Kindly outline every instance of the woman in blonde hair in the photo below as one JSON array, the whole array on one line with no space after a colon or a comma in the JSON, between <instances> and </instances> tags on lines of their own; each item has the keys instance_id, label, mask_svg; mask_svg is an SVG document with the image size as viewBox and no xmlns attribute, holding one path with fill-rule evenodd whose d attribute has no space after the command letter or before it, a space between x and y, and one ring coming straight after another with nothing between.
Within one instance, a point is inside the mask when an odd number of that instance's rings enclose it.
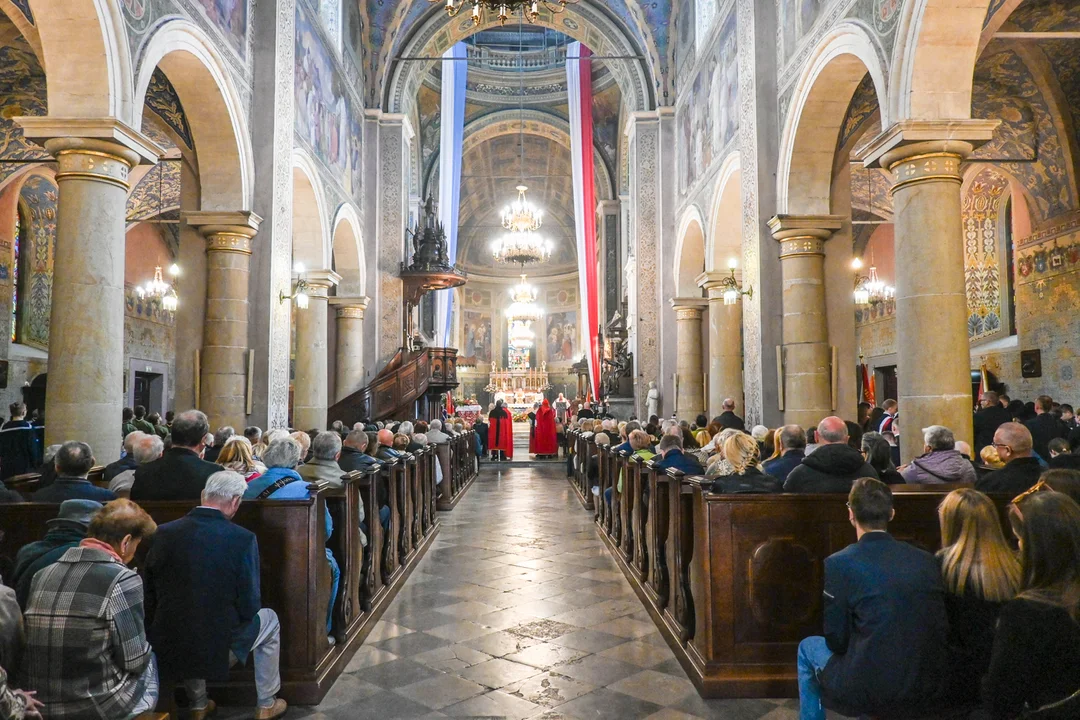
<instances>
[{"instance_id":1,"label":"woman in blonde hair","mask_svg":"<svg viewBox=\"0 0 1080 720\"><path fill-rule=\"evenodd\" d=\"M956 697L969 701L977 699L980 680L988 668L998 614L1003 604L1013 598L1019 590L1021 576L1019 560L1005 539L994 503L985 494L970 488L950 492L941 503L938 510L942 548L937 554L941 565L949 627L949 645L954 671L953 676Z\"/></svg>"},{"instance_id":2,"label":"woman in blonde hair","mask_svg":"<svg viewBox=\"0 0 1080 720\"><path fill-rule=\"evenodd\" d=\"M752 436L736 431L725 440L723 446L724 457L732 466L732 474L717 478L712 485L712 492L729 494L736 493L780 493L783 489L782 484L774 477L763 472L760 466L760 448L757 441Z\"/></svg>"},{"instance_id":3,"label":"woman in blonde hair","mask_svg":"<svg viewBox=\"0 0 1080 720\"><path fill-rule=\"evenodd\" d=\"M264 466L254 459L251 443L246 437L233 435L226 441L217 458L217 463L244 476L245 480L249 482L266 471Z\"/></svg>"}]
</instances>

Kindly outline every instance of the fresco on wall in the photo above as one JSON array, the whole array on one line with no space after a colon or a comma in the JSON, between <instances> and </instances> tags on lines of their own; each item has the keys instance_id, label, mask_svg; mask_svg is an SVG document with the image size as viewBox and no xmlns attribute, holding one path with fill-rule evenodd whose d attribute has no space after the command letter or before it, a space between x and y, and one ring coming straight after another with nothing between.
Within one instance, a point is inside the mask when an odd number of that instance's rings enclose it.
<instances>
[{"instance_id":1,"label":"fresco on wall","mask_svg":"<svg viewBox=\"0 0 1080 720\"><path fill-rule=\"evenodd\" d=\"M248 13L247 8L247 0L195 0L214 24L224 35L233 49L243 58L246 54L247 22Z\"/></svg>"},{"instance_id":2,"label":"fresco on wall","mask_svg":"<svg viewBox=\"0 0 1080 720\"><path fill-rule=\"evenodd\" d=\"M492 314L488 312L481 312L469 310L463 310L463 338L462 357L459 364L466 365L477 365L490 364L492 357Z\"/></svg>"},{"instance_id":3,"label":"fresco on wall","mask_svg":"<svg viewBox=\"0 0 1080 720\"><path fill-rule=\"evenodd\" d=\"M53 262L55 254L58 189L51 178L35 175L27 179L20 191L20 200L25 212L20 246L24 257L20 258L21 291L24 295L22 302L22 321L19 338L21 343L44 349L48 349L53 271Z\"/></svg>"},{"instance_id":4,"label":"fresco on wall","mask_svg":"<svg viewBox=\"0 0 1080 720\"><path fill-rule=\"evenodd\" d=\"M360 146L355 149L356 173L349 172L354 153L349 145L362 143L359 135L350 138L350 130L359 127L359 122L351 118L349 103L342 82L328 51L300 4L296 6L295 72L296 132L309 145L313 152L335 175L346 191L354 196L359 194L360 161Z\"/></svg>"},{"instance_id":5,"label":"fresco on wall","mask_svg":"<svg viewBox=\"0 0 1080 720\"><path fill-rule=\"evenodd\" d=\"M598 154L607 166L613 177L616 168L619 137L619 118L622 99L620 91L617 84L612 84L609 88L597 93L593 97L594 140L600 152Z\"/></svg>"},{"instance_id":6,"label":"fresco on wall","mask_svg":"<svg viewBox=\"0 0 1080 720\"><path fill-rule=\"evenodd\" d=\"M680 80L693 64L694 56L694 47L696 31L695 26L695 0L676 0L675 19L675 34L674 63L676 75Z\"/></svg>"},{"instance_id":7,"label":"fresco on wall","mask_svg":"<svg viewBox=\"0 0 1080 720\"><path fill-rule=\"evenodd\" d=\"M782 34L783 59L787 61L794 53L800 40L810 31L828 0L777 0L778 16Z\"/></svg>"},{"instance_id":8,"label":"fresco on wall","mask_svg":"<svg viewBox=\"0 0 1080 720\"><path fill-rule=\"evenodd\" d=\"M701 66L689 91L681 99L678 111L680 189L684 194L700 179L713 162L719 160L724 150L734 138L738 129L738 65L735 14L729 11L717 36L708 58Z\"/></svg>"},{"instance_id":9,"label":"fresco on wall","mask_svg":"<svg viewBox=\"0 0 1080 720\"><path fill-rule=\"evenodd\" d=\"M546 362L572 362L575 358L574 349L579 339L578 334L577 311L563 311L565 312L549 313L545 317L546 355Z\"/></svg>"},{"instance_id":10,"label":"fresco on wall","mask_svg":"<svg viewBox=\"0 0 1080 720\"><path fill-rule=\"evenodd\" d=\"M39 145L26 140L21 129L10 118L22 115L39 116L47 114L45 73L27 44L20 38L17 44L0 47L0 143L0 157L11 160L50 159L49 154ZM26 168L25 163L0 163L0 181L12 174Z\"/></svg>"},{"instance_id":11,"label":"fresco on wall","mask_svg":"<svg viewBox=\"0 0 1080 720\"><path fill-rule=\"evenodd\" d=\"M997 334L1002 329L1002 282L999 264L999 252L1002 216L1009 187L1008 179L990 168L984 168L971 182L963 200L962 217L964 238L965 281L968 309L968 334L970 340L978 340Z\"/></svg>"}]
</instances>

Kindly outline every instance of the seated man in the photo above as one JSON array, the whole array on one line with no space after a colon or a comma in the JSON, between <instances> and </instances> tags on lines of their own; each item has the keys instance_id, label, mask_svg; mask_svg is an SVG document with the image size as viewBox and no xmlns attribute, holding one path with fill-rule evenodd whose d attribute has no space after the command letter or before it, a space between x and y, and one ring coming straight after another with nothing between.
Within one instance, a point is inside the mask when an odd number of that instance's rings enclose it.
<instances>
[{"instance_id":1,"label":"seated man","mask_svg":"<svg viewBox=\"0 0 1080 720\"><path fill-rule=\"evenodd\" d=\"M307 481L314 483L318 482L325 483L334 487L341 487L344 473L338 463L342 450L341 435L334 430L319 432L312 444L313 459L297 469L298 474ZM365 513L362 496L359 500L358 517L360 525L360 538L362 546L367 546L366 527L364 523Z\"/></svg>"},{"instance_id":2,"label":"seated man","mask_svg":"<svg viewBox=\"0 0 1080 720\"><path fill-rule=\"evenodd\" d=\"M992 446L996 449L999 457L1005 463L1005 467L989 473L978 479L974 488L985 493L1004 493L1014 495L1024 492L1037 482L1042 472L1042 467L1037 458L1033 455L1031 434L1027 427L1015 422L1009 422L1001 425L994 434Z\"/></svg>"},{"instance_id":3,"label":"seated man","mask_svg":"<svg viewBox=\"0 0 1080 720\"><path fill-rule=\"evenodd\" d=\"M253 655L257 699L256 720L269 720L286 713L286 701L275 697L280 687L280 625L275 611L261 607L259 547L254 533L231 522L239 507L248 484L241 474L223 470L209 477L199 505L181 519L160 526L146 562L146 601L149 631L167 693L175 681L183 680L190 702L189 718L202 720L214 712L215 705L207 696L206 681L227 681L229 668L236 663L246 665L249 654Z\"/></svg>"},{"instance_id":4,"label":"seated man","mask_svg":"<svg viewBox=\"0 0 1080 720\"><path fill-rule=\"evenodd\" d=\"M196 409L178 413L173 422L171 436L172 446L165 450L161 458L136 469L131 490L131 500L198 500L208 477L223 468L217 464L204 461L202 455L205 448L209 425L206 415Z\"/></svg>"},{"instance_id":5,"label":"seated man","mask_svg":"<svg viewBox=\"0 0 1080 720\"><path fill-rule=\"evenodd\" d=\"M95 500L74 499L62 501L57 517L46 522L47 531L43 539L23 546L16 555L14 571L9 580L16 591L16 596L20 608L26 609L31 585L34 575L40 570L55 563L69 548L77 546L86 536L89 524L94 514L104 506Z\"/></svg>"},{"instance_id":6,"label":"seated man","mask_svg":"<svg viewBox=\"0 0 1080 720\"><path fill-rule=\"evenodd\" d=\"M683 447L683 440L681 435L665 434L661 439L657 447L658 454L662 456L660 460L654 460L654 465L659 472L669 469L676 469L687 475L703 475L704 469L694 457L684 454Z\"/></svg>"},{"instance_id":7,"label":"seated man","mask_svg":"<svg viewBox=\"0 0 1080 720\"><path fill-rule=\"evenodd\" d=\"M124 436L123 447L124 452L123 457L104 467L103 477L106 482L110 482L115 476L127 470L134 471L138 464L133 455L133 449L135 441L140 437L146 435L140 431L135 431Z\"/></svg>"},{"instance_id":8,"label":"seated man","mask_svg":"<svg viewBox=\"0 0 1080 720\"><path fill-rule=\"evenodd\" d=\"M394 449L393 445L394 441L394 433L390 430L385 428L378 431L377 436L378 446L376 452L376 458L383 460L389 460L403 456L403 453Z\"/></svg>"},{"instance_id":9,"label":"seated man","mask_svg":"<svg viewBox=\"0 0 1080 720\"><path fill-rule=\"evenodd\" d=\"M203 458L206 462L216 462L219 455L226 441L236 433L232 426L224 426L219 428L214 434L213 445L205 448Z\"/></svg>"},{"instance_id":10,"label":"seated man","mask_svg":"<svg viewBox=\"0 0 1080 720\"><path fill-rule=\"evenodd\" d=\"M856 479L866 477L877 479L879 474L866 461L860 451L848 445L849 437L847 425L840 417L831 416L823 419L818 425L816 434L819 445L813 452L805 456L799 465L790 471L784 485L784 491L790 493L848 493Z\"/></svg>"},{"instance_id":11,"label":"seated man","mask_svg":"<svg viewBox=\"0 0 1080 720\"><path fill-rule=\"evenodd\" d=\"M66 551L55 563L35 574L25 615L26 647L23 666L27 686L35 690L44 707L41 714L48 718L130 718L155 708L158 686L156 668L145 632L143 611L144 585L138 574L127 567L141 541L153 534L157 526L147 513L130 500L120 499L110 502L91 519L86 539Z\"/></svg>"},{"instance_id":12,"label":"seated man","mask_svg":"<svg viewBox=\"0 0 1080 720\"><path fill-rule=\"evenodd\" d=\"M894 514L891 490L882 481L862 477L854 482L848 497L849 519L856 531L857 542L825 559L823 624L825 637L808 637L798 645L798 676L801 720L825 720L824 706L848 716L873 715L888 716L891 710L914 714L933 710L945 688L948 675L947 621L940 565L933 555L892 538L886 529Z\"/></svg>"},{"instance_id":13,"label":"seated man","mask_svg":"<svg viewBox=\"0 0 1080 720\"><path fill-rule=\"evenodd\" d=\"M89 499L104 503L117 498L112 491L95 486L87 479L89 471L94 467L95 461L90 446L85 443L74 441L68 441L62 445L55 458L57 477L53 484L34 493L32 497L34 502L53 503L61 503L65 500L76 499Z\"/></svg>"},{"instance_id":14,"label":"seated man","mask_svg":"<svg viewBox=\"0 0 1080 720\"><path fill-rule=\"evenodd\" d=\"M954 434L950 429L940 425L932 425L923 429L924 445L923 454L913 460L901 473L906 483L913 484L966 483L973 484L977 478L973 465L957 450Z\"/></svg>"},{"instance_id":15,"label":"seated man","mask_svg":"<svg viewBox=\"0 0 1080 720\"><path fill-rule=\"evenodd\" d=\"M151 413L147 415L147 421L154 426L155 434L159 437L163 439L169 434L169 428L163 421L159 413Z\"/></svg>"},{"instance_id":16,"label":"seated man","mask_svg":"<svg viewBox=\"0 0 1080 720\"><path fill-rule=\"evenodd\" d=\"M379 460L366 453L369 440L367 433L362 428L352 430L343 442L338 464L341 470L346 473L357 470L365 470L371 465L376 465L380 464Z\"/></svg>"},{"instance_id":17,"label":"seated man","mask_svg":"<svg viewBox=\"0 0 1080 720\"><path fill-rule=\"evenodd\" d=\"M141 405L136 405L134 408L134 418L132 422L136 430L149 434L155 434L154 426L146 420L146 415L147 411L145 407Z\"/></svg>"},{"instance_id":18,"label":"seated man","mask_svg":"<svg viewBox=\"0 0 1080 720\"><path fill-rule=\"evenodd\" d=\"M115 494L126 496L130 495L136 469L138 465L145 465L159 459L164 451L164 441L158 436L137 432L127 436L136 438L129 452L136 462L137 466L117 474L109 483L108 489Z\"/></svg>"},{"instance_id":19,"label":"seated man","mask_svg":"<svg viewBox=\"0 0 1080 720\"><path fill-rule=\"evenodd\" d=\"M273 440L263 454L263 461L267 467L267 471L249 483L243 497L245 499L264 499L277 500L306 499L311 496L308 483L297 473L296 468L301 458L301 446L295 439L286 436L280 439ZM337 596L340 579L340 568L330 548L326 546L325 554L330 566L332 582L326 625L328 637L332 645L334 640L331 634L334 602ZM328 507L325 511L325 537L328 542L334 529Z\"/></svg>"},{"instance_id":20,"label":"seated man","mask_svg":"<svg viewBox=\"0 0 1080 720\"><path fill-rule=\"evenodd\" d=\"M449 435L442 431L443 423L438 419L430 421L429 428L426 434L430 443L439 444L445 444L449 442Z\"/></svg>"},{"instance_id":21,"label":"seated man","mask_svg":"<svg viewBox=\"0 0 1080 720\"><path fill-rule=\"evenodd\" d=\"M774 477L783 484L792 470L800 464L805 457L806 439L806 433L800 425L790 424L783 427L780 434L781 456L764 462L764 472Z\"/></svg>"}]
</instances>

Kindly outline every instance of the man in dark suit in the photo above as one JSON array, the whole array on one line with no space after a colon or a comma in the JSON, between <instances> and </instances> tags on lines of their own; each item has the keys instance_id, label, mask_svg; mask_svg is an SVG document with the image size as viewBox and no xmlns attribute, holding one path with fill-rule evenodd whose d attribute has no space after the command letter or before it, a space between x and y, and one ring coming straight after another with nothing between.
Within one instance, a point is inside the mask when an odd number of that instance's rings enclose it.
<instances>
[{"instance_id":1,"label":"man in dark suit","mask_svg":"<svg viewBox=\"0 0 1080 720\"><path fill-rule=\"evenodd\" d=\"M866 461L863 455L848 444L849 436L846 423L840 417L830 416L823 419L816 428L816 436L819 446L811 453L805 456L799 465L790 471L784 484L784 491L790 493L848 493L857 478L878 478L878 473Z\"/></svg>"},{"instance_id":2,"label":"man in dark suit","mask_svg":"<svg viewBox=\"0 0 1080 720\"><path fill-rule=\"evenodd\" d=\"M1064 437L1066 433L1059 419L1051 412L1052 400L1049 396L1041 395L1034 402L1036 417L1024 423L1032 435L1032 448L1044 461L1050 458L1048 446L1050 441L1055 438Z\"/></svg>"},{"instance_id":3,"label":"man in dark suit","mask_svg":"<svg viewBox=\"0 0 1080 720\"><path fill-rule=\"evenodd\" d=\"M230 426L223 426L214 433L214 438L213 445L204 449L203 459L208 462L212 462L216 463L217 458L228 439L236 434L234 428Z\"/></svg>"},{"instance_id":4,"label":"man in dark suit","mask_svg":"<svg viewBox=\"0 0 1080 720\"><path fill-rule=\"evenodd\" d=\"M135 431L126 435L123 440L124 456L104 467L104 481L108 482L121 473L130 470L135 470L138 465L133 455L133 451L136 440L142 435L141 431Z\"/></svg>"},{"instance_id":5,"label":"man in dark suit","mask_svg":"<svg viewBox=\"0 0 1080 720\"><path fill-rule=\"evenodd\" d=\"M714 421L719 423L723 429L734 429L745 432L746 430L744 420L736 415L734 411L736 406L734 399L730 398L726 398L722 404L722 413Z\"/></svg>"},{"instance_id":6,"label":"man in dark suit","mask_svg":"<svg viewBox=\"0 0 1080 720\"><path fill-rule=\"evenodd\" d=\"M892 538L886 529L894 514L891 489L881 481L865 478L856 481L848 496L849 519L856 531L857 542L825 559L823 636L808 637L798 645L798 675L801 720L825 720L825 707L849 716L876 715L899 709L913 713L934 709L943 693L948 672L946 599L939 565L933 555Z\"/></svg>"},{"instance_id":7,"label":"man in dark suit","mask_svg":"<svg viewBox=\"0 0 1080 720\"><path fill-rule=\"evenodd\" d=\"M172 446L164 452L160 459L138 467L135 472L130 497L134 501L157 500L198 500L209 477L222 469L220 465L204 461L201 457L205 447L204 440L209 431L209 424L206 415L196 409L179 413L174 420L171 434Z\"/></svg>"},{"instance_id":8,"label":"man in dark suit","mask_svg":"<svg viewBox=\"0 0 1080 720\"><path fill-rule=\"evenodd\" d=\"M783 485L792 470L801 464L805 456L806 438L805 431L798 425L785 425L781 431L780 438L782 453L780 457L764 463L764 472L774 477Z\"/></svg>"},{"instance_id":9,"label":"man in dark suit","mask_svg":"<svg viewBox=\"0 0 1080 720\"><path fill-rule=\"evenodd\" d=\"M369 440L368 434L362 429L353 429L343 442L338 464L344 473L359 470L364 470L373 464L380 464L376 458L366 453Z\"/></svg>"},{"instance_id":10,"label":"man in dark suit","mask_svg":"<svg viewBox=\"0 0 1080 720\"><path fill-rule=\"evenodd\" d=\"M206 681L227 681L230 667L236 663L246 664L249 654L254 656L254 674L258 700L255 719L267 720L281 716L287 710L285 701L275 697L279 687L280 624L275 611L261 607L258 542L254 533L231 522L240 505L247 483L241 474L223 470L211 475L201 496L201 504L181 519L159 526L147 557L145 572L145 595L148 635L157 656L164 694L172 692L170 685L183 680L191 705L190 718L202 720L213 712L216 706L207 696Z\"/></svg>"},{"instance_id":11,"label":"man in dark suit","mask_svg":"<svg viewBox=\"0 0 1080 720\"><path fill-rule=\"evenodd\" d=\"M669 434L665 434L661 439L658 445L658 452L660 459L653 461L657 470L662 472L668 469L676 469L687 475L704 475L704 469L695 457L684 454L683 449L683 442L681 436Z\"/></svg>"},{"instance_id":12,"label":"man in dark suit","mask_svg":"<svg viewBox=\"0 0 1080 720\"><path fill-rule=\"evenodd\" d=\"M33 502L52 503L61 503L66 500L82 499L106 503L117 498L113 492L93 485L87 478L89 471L95 466L95 459L88 444L75 441L68 441L58 450L54 461L58 477L52 484L35 492L32 497Z\"/></svg>"},{"instance_id":13,"label":"man in dark suit","mask_svg":"<svg viewBox=\"0 0 1080 720\"><path fill-rule=\"evenodd\" d=\"M980 402L980 409L974 414L974 431L975 445L974 450L977 454L985 447L993 444L993 436L999 426L1012 420L1011 414L1000 403L999 395L992 391L983 392Z\"/></svg>"},{"instance_id":14,"label":"man in dark suit","mask_svg":"<svg viewBox=\"0 0 1080 720\"><path fill-rule=\"evenodd\" d=\"M1002 461L1006 463L1005 467L985 475L976 481L975 488L985 493L1004 493L1014 495L1024 492L1037 482L1043 469L1038 460L1032 454L1032 435L1026 426L1010 421L1000 426L994 436L993 445Z\"/></svg>"}]
</instances>

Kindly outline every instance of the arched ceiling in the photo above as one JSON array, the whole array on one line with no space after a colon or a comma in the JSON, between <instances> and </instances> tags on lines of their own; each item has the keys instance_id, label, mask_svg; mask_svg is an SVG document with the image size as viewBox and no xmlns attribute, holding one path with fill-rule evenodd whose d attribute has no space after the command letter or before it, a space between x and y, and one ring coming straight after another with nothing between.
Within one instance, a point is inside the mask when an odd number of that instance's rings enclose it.
<instances>
[{"instance_id":1,"label":"arched ceiling","mask_svg":"<svg viewBox=\"0 0 1080 720\"><path fill-rule=\"evenodd\" d=\"M499 135L467 144L463 159L458 251L458 261L469 273L497 274L516 272L514 268L495 264L491 254L491 243L504 232L501 223L501 211L515 198L521 172L521 138L517 135ZM526 269L530 276L541 277L577 271L577 262L574 235L573 193L570 149L550 136L524 135L524 173L530 201L544 211L544 222L540 233L554 245L551 261Z\"/></svg>"}]
</instances>

